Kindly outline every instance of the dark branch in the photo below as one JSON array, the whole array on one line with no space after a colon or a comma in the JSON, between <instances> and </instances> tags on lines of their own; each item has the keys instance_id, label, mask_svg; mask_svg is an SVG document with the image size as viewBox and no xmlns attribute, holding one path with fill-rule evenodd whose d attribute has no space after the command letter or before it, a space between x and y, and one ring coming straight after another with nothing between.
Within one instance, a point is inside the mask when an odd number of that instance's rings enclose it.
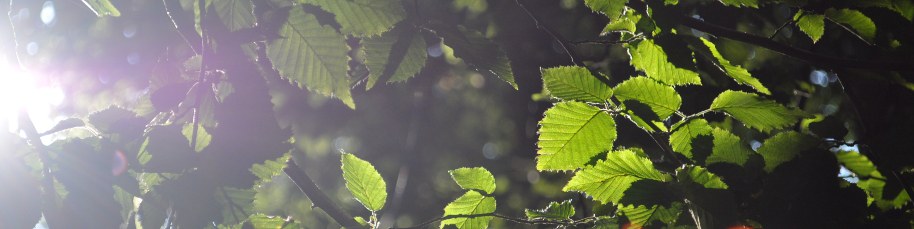
<instances>
[{"instance_id":1,"label":"dark branch","mask_svg":"<svg viewBox=\"0 0 914 229\"><path fill-rule=\"evenodd\" d=\"M201 44L202 38L198 35L194 26L194 18L182 13L182 12L179 0L163 0L166 12L179 34L188 46L198 54L202 53L202 48L196 44Z\"/></svg>"},{"instance_id":2,"label":"dark branch","mask_svg":"<svg viewBox=\"0 0 914 229\"><path fill-rule=\"evenodd\" d=\"M762 37L741 32L705 22L701 20L684 15L668 8L663 10L668 15L672 15L673 20L684 26L717 36L734 40L758 46L789 56L802 60L811 64L829 68L851 68L873 70L884 70L909 72L914 71L914 62L871 61L865 60L843 59L811 52L806 50L799 49Z\"/></svg>"},{"instance_id":3,"label":"dark branch","mask_svg":"<svg viewBox=\"0 0 914 229\"><path fill-rule=\"evenodd\" d=\"M545 32L557 42L565 52L568 56L571 62L579 66L583 66L583 63L579 62L575 57L577 55L574 50L568 48L570 45L568 41L559 34L556 33L542 24L540 19L523 5L520 0L515 0L516 4L534 21L536 27L541 30Z\"/></svg>"},{"instance_id":4,"label":"dark branch","mask_svg":"<svg viewBox=\"0 0 914 229\"><path fill-rule=\"evenodd\" d=\"M350 228L362 228L363 226L354 220L354 218L345 212L330 199L313 181L294 161L289 160L284 171L291 179L296 186L303 192L304 192L314 205L320 208L343 227Z\"/></svg>"}]
</instances>

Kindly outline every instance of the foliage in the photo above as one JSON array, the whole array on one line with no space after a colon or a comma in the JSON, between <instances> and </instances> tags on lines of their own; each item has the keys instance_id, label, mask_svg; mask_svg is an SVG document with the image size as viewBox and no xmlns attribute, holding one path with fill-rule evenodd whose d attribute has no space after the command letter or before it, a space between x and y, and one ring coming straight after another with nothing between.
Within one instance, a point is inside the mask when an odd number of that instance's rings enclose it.
<instances>
[{"instance_id":1,"label":"foliage","mask_svg":"<svg viewBox=\"0 0 914 229\"><path fill-rule=\"evenodd\" d=\"M0 154L0 182L11 187L0 190L0 205L19 207L0 209L0 223L14 228L34 226L42 217L49 228L303 228L317 227L380 228L413 223L413 218L395 218L408 206L436 206L416 210L434 218L415 227L465 228L514 227L505 223L598 228L912 227L912 159L895 148L910 143L913 106L891 101L913 98L910 79L910 55L912 3L892 0L859 2L722 0L562 1L565 12L544 18L527 1L442 1L449 3L389 0L164 0L169 30L176 29L177 44L164 45L157 70L140 80L145 90L126 104L99 109L76 106L84 112L48 128L36 128L30 116L19 117L22 136L3 132L0 143L7 152ZM512 138L496 134L482 136L463 127L486 121L499 133L527 131L531 148L506 158L498 140ZM422 149L448 150L473 138L485 138L483 156L498 163L471 161L468 155L433 154L431 164L416 158ZM488 105L497 94L449 94L463 74L472 88L507 88L505 95L525 93L520 103ZM85 4L102 22L137 12L105 0L86 0ZM515 16L534 22L526 27L541 34L539 47L522 42L515 24L502 21ZM411 103L410 114L431 113L445 122L424 125L422 116L403 124L404 113L384 112ZM355 148L359 141L344 136L329 140L323 133L346 128L351 132L369 132L374 136L358 138L371 147ZM439 110L436 102L478 105L476 111ZM448 171L452 183L423 169L455 165L461 168ZM410 166L426 163L415 176L435 179L412 181L415 193L408 192ZM456 137L435 141L425 136L454 131ZM403 148L386 136L405 131ZM508 107L520 115L508 119L499 111ZM886 102L886 110L859 101ZM29 66L28 56L17 55L20 66ZM10 21L16 30L15 9L11 3ZM872 60L844 59L866 55L879 57ZM730 15L733 20L719 25L710 24ZM583 23L556 31L570 20ZM361 152L340 154L338 171L334 151ZM392 186L383 178L398 171ZM841 51L818 51L823 47L843 47ZM527 209L535 203L547 203L543 209ZM384 155L388 151L405 151L398 157ZM318 158L333 154L332 165ZM859 87L877 82L885 88ZM776 52L808 62L803 65ZM58 138L46 145L42 140L49 136ZM495 78L506 83L484 85ZM353 89L364 82L366 91ZM363 117L381 119L379 125Z\"/></svg>"}]
</instances>

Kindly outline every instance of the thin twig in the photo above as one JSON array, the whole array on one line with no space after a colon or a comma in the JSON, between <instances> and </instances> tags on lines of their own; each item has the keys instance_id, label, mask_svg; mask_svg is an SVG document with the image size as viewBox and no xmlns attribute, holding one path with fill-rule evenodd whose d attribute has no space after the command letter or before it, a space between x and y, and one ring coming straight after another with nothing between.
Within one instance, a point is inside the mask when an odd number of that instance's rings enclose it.
<instances>
[{"instance_id":1,"label":"thin twig","mask_svg":"<svg viewBox=\"0 0 914 229\"><path fill-rule=\"evenodd\" d=\"M593 223L600 218L597 217L588 217L577 220L572 220L556 221L536 219L531 220L529 219L509 217L495 213L485 213L483 214L449 215L435 218L413 226L408 227L388 228L391 229L416 229L428 226L434 223L450 219L463 218L472 219L470 218L487 217L493 217L502 219L511 222L519 224L540 225L549 225L572 226L587 224Z\"/></svg>"},{"instance_id":2,"label":"thin twig","mask_svg":"<svg viewBox=\"0 0 914 229\"><path fill-rule=\"evenodd\" d=\"M792 19L784 23L778 28L775 31L775 32L768 37L769 40L773 40L780 31L789 25L796 23L799 20L803 17L806 16L805 11L801 11L801 12L800 16L794 19Z\"/></svg>"},{"instance_id":3,"label":"thin twig","mask_svg":"<svg viewBox=\"0 0 914 229\"><path fill-rule=\"evenodd\" d=\"M320 208L338 223L342 226L348 228L363 228L364 226L355 221L353 217L344 211L331 200L313 181L293 160L289 160L285 169L283 170L293 182L312 202L316 206Z\"/></svg>"},{"instance_id":4,"label":"thin twig","mask_svg":"<svg viewBox=\"0 0 914 229\"><path fill-rule=\"evenodd\" d=\"M557 42L567 55L570 61L576 65L583 66L583 64L576 60L575 57L576 55L574 51L568 48L568 42L558 34L554 32L541 23L541 20L521 3L521 0L515 0L515 2L534 22L536 27L541 30L545 32Z\"/></svg>"},{"instance_id":5,"label":"thin twig","mask_svg":"<svg viewBox=\"0 0 914 229\"><path fill-rule=\"evenodd\" d=\"M200 44L201 49L199 54L201 57L201 61L197 85L197 92L193 109L193 115L192 119L193 127L192 131L191 148L196 151L196 147L199 128L199 108L201 104L202 98L204 95L204 88L200 88L205 84L205 78L207 59L206 51L207 43L207 33L205 24L206 18L206 13L205 0L198 0L200 16L200 25L202 36ZM208 89L212 87L205 87Z\"/></svg>"}]
</instances>

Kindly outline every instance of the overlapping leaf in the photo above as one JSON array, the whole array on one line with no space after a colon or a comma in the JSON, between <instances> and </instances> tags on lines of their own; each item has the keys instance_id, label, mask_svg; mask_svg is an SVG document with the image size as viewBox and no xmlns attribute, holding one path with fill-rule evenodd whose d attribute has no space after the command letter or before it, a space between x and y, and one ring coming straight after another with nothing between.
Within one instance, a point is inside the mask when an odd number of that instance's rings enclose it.
<instances>
[{"instance_id":1,"label":"overlapping leaf","mask_svg":"<svg viewBox=\"0 0 914 229\"><path fill-rule=\"evenodd\" d=\"M625 0L585 0L585 5L595 12L598 12L603 14L610 18L611 21L614 21L622 15L625 4L629 1Z\"/></svg>"},{"instance_id":2,"label":"overlapping leaf","mask_svg":"<svg viewBox=\"0 0 914 229\"><path fill-rule=\"evenodd\" d=\"M608 153L606 160L599 161L595 166L587 167L576 173L563 189L563 191L579 191L593 197L593 199L604 203L618 203L623 196L625 191L636 181L643 180L665 181L669 180L669 176L662 173L654 168L652 162L647 158L641 157L634 152L629 150L623 150Z\"/></svg>"},{"instance_id":3,"label":"overlapping leaf","mask_svg":"<svg viewBox=\"0 0 914 229\"><path fill-rule=\"evenodd\" d=\"M494 176L489 171L482 167L476 167L474 168L461 168L448 171L454 181L462 188L466 190L480 190L487 194L492 194L496 188Z\"/></svg>"},{"instance_id":4,"label":"overlapping leaf","mask_svg":"<svg viewBox=\"0 0 914 229\"><path fill-rule=\"evenodd\" d=\"M649 39L640 42L636 45L629 45L628 50L631 57L631 63L636 69L644 72L647 76L657 80L665 84L674 86L692 84L697 85L701 85L701 80L697 72L677 67L669 61L667 55L662 48Z\"/></svg>"},{"instance_id":5,"label":"overlapping leaf","mask_svg":"<svg viewBox=\"0 0 914 229\"><path fill-rule=\"evenodd\" d=\"M699 166L689 166L677 169L677 180L681 182L685 182L686 181L695 183L700 185L706 188L713 189L728 189L728 186L723 181L720 177L704 168Z\"/></svg>"},{"instance_id":6,"label":"overlapping leaf","mask_svg":"<svg viewBox=\"0 0 914 229\"><path fill-rule=\"evenodd\" d=\"M542 209L525 209L525 213L528 219L534 220L534 219L557 220L569 220L575 213L574 207L571 200L567 200L562 202L550 202L546 208Z\"/></svg>"},{"instance_id":7,"label":"overlapping leaf","mask_svg":"<svg viewBox=\"0 0 914 229\"><path fill-rule=\"evenodd\" d=\"M253 13L253 5L251 0L218 0L212 2L214 8L218 16L227 28L231 31L236 31L240 29L253 27L255 23L255 19Z\"/></svg>"},{"instance_id":8,"label":"overlapping leaf","mask_svg":"<svg viewBox=\"0 0 914 229\"><path fill-rule=\"evenodd\" d=\"M682 204L678 202L674 202L669 208L661 205L651 206L634 206L630 205L626 206L620 206L619 211L628 219L631 226L630 228L641 228L648 225L654 221L658 221L668 225L671 225L675 223L682 211Z\"/></svg>"},{"instance_id":9,"label":"overlapping leaf","mask_svg":"<svg viewBox=\"0 0 914 229\"><path fill-rule=\"evenodd\" d=\"M481 33L477 31L472 31L460 26L455 27L450 25L432 24L431 26L435 29L437 34L443 38L443 43L454 49L454 55L464 61L467 65L483 75L497 77L506 82L516 89L517 87L509 59L503 49L493 42L489 40Z\"/></svg>"},{"instance_id":10,"label":"overlapping leaf","mask_svg":"<svg viewBox=\"0 0 914 229\"><path fill-rule=\"evenodd\" d=\"M736 81L737 83L749 86L753 88L757 91L763 94L770 95L771 93L759 80L751 76L751 74L744 68L731 64L730 61L724 58L713 43L707 39L702 37L701 40L710 50L716 60L715 63L725 73Z\"/></svg>"},{"instance_id":11,"label":"overlapping leaf","mask_svg":"<svg viewBox=\"0 0 914 229\"><path fill-rule=\"evenodd\" d=\"M824 34L824 15L811 13L809 12L800 11L795 15L793 20L796 21L796 24L802 32L803 32L812 39L813 43L817 42Z\"/></svg>"},{"instance_id":12,"label":"overlapping leaf","mask_svg":"<svg viewBox=\"0 0 914 229\"><path fill-rule=\"evenodd\" d=\"M343 176L347 188L359 202L369 210L374 212L383 209L387 196L387 187L385 182L373 165L366 161L360 159L352 154L344 153L341 157Z\"/></svg>"},{"instance_id":13,"label":"overlapping leaf","mask_svg":"<svg viewBox=\"0 0 914 229\"><path fill-rule=\"evenodd\" d=\"M804 134L792 131L785 131L777 134L764 141L762 145L758 150L765 162L765 171L770 172L774 170L778 166L783 163L791 160L802 152L809 149L814 148L817 144L816 139Z\"/></svg>"},{"instance_id":14,"label":"overlapping leaf","mask_svg":"<svg viewBox=\"0 0 914 229\"><path fill-rule=\"evenodd\" d=\"M447 205L444 209L444 216L461 215L473 215L494 213L496 206L496 202L494 197L488 197L471 190ZM480 217L460 217L448 219L441 221L440 228L445 228L446 225L453 225L460 229L486 228L493 217L491 216L484 216Z\"/></svg>"},{"instance_id":15,"label":"overlapping leaf","mask_svg":"<svg viewBox=\"0 0 914 229\"><path fill-rule=\"evenodd\" d=\"M570 100L586 102L603 103L612 95L612 89L593 75L589 70L583 67L571 66L562 66L553 68L543 69L542 74L545 88L555 97L564 100Z\"/></svg>"},{"instance_id":16,"label":"overlapping leaf","mask_svg":"<svg viewBox=\"0 0 914 229\"><path fill-rule=\"evenodd\" d=\"M701 135L710 136L712 133L712 129L706 120L702 119L692 119L685 123L679 123L673 126L673 131L670 135L669 139L672 150L681 154L691 159L693 158L693 141Z\"/></svg>"},{"instance_id":17,"label":"overlapping leaf","mask_svg":"<svg viewBox=\"0 0 914 229\"><path fill-rule=\"evenodd\" d=\"M715 163L730 163L738 165L744 165L748 158L753 153L749 147L741 141L739 137L726 130L718 128L714 128L712 132L713 136L713 147L711 155L710 154L704 163L708 165Z\"/></svg>"},{"instance_id":18,"label":"overlapping leaf","mask_svg":"<svg viewBox=\"0 0 914 229\"><path fill-rule=\"evenodd\" d=\"M654 112L659 120L665 119L679 109L682 101L675 89L669 86L661 84L651 79L644 77L635 77L618 84L614 89L615 97L624 102L628 100L635 100L645 104ZM652 119L648 121L654 121Z\"/></svg>"},{"instance_id":19,"label":"overlapping leaf","mask_svg":"<svg viewBox=\"0 0 914 229\"><path fill-rule=\"evenodd\" d=\"M825 17L848 28L850 32L852 32L868 43L872 43L877 29L875 23L868 17L859 11L850 9L835 9L831 8L825 11Z\"/></svg>"},{"instance_id":20,"label":"overlapping leaf","mask_svg":"<svg viewBox=\"0 0 914 229\"><path fill-rule=\"evenodd\" d=\"M365 63L369 71L369 77L366 85L366 89L372 88L378 80L385 80L390 83L404 81L416 75L424 66L427 59L425 39L414 29L404 26L400 26L378 37L362 39L362 43L365 53Z\"/></svg>"},{"instance_id":21,"label":"overlapping leaf","mask_svg":"<svg viewBox=\"0 0 914 229\"><path fill-rule=\"evenodd\" d=\"M356 36L363 37L367 37L379 35L392 28L396 24L404 19L406 14L404 8L399 0L298 0L302 3L313 4L331 13L335 16L336 21L340 24L342 32Z\"/></svg>"},{"instance_id":22,"label":"overlapping leaf","mask_svg":"<svg viewBox=\"0 0 914 229\"><path fill-rule=\"evenodd\" d=\"M609 114L595 107L579 102L561 102L545 112L545 117L540 123L537 158L537 170L573 170L582 167L599 153L611 150L613 143L616 138L615 122Z\"/></svg>"},{"instance_id":23,"label":"overlapping leaf","mask_svg":"<svg viewBox=\"0 0 914 229\"><path fill-rule=\"evenodd\" d=\"M301 87L306 87L310 90L325 95L335 95L351 108L355 107L349 89L349 79L347 73L349 58L347 54L349 49L345 42L344 37L328 27L322 26L313 15L307 14L299 7L293 7L289 13L288 21L284 24L280 30L281 39L272 40L268 43L266 51L274 66L284 78L290 79Z\"/></svg>"},{"instance_id":24,"label":"overlapping leaf","mask_svg":"<svg viewBox=\"0 0 914 229\"><path fill-rule=\"evenodd\" d=\"M775 129L786 127L795 123L802 117L806 116L803 112L795 110L789 109L773 101L760 98L757 95L738 91L733 91L729 90L720 94L711 104L711 110L724 112L748 126L764 132L768 132Z\"/></svg>"}]
</instances>

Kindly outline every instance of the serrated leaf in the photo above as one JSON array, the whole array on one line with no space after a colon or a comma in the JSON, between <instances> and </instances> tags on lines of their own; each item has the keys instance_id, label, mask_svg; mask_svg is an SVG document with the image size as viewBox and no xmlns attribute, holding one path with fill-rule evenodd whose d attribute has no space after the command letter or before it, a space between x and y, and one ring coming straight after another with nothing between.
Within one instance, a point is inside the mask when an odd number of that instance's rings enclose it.
<instances>
[{"instance_id":1,"label":"serrated leaf","mask_svg":"<svg viewBox=\"0 0 914 229\"><path fill-rule=\"evenodd\" d=\"M615 122L609 114L595 107L579 102L563 102L557 104L545 112L545 117L540 123L539 136L537 144L538 148L537 165L537 170L574 170L582 167L599 153L611 150L616 137Z\"/></svg>"},{"instance_id":2,"label":"serrated leaf","mask_svg":"<svg viewBox=\"0 0 914 229\"><path fill-rule=\"evenodd\" d=\"M830 8L825 11L825 17L832 21L841 25L868 43L872 43L876 33L877 27L871 19L859 11L851 9L838 9Z\"/></svg>"},{"instance_id":3,"label":"serrated leaf","mask_svg":"<svg viewBox=\"0 0 914 229\"><path fill-rule=\"evenodd\" d=\"M341 156L343 176L346 182L346 187L360 203L369 210L375 212L381 210L384 206L387 196L387 188L386 183L371 163L358 158L354 154L345 153Z\"/></svg>"},{"instance_id":4,"label":"serrated leaf","mask_svg":"<svg viewBox=\"0 0 914 229\"><path fill-rule=\"evenodd\" d=\"M647 76L657 80L665 84L675 86L692 84L697 85L701 85L701 80L697 72L677 67L669 61L667 56L663 49L651 40L646 39L635 45L628 45L628 51L631 57L631 65L640 71L644 71Z\"/></svg>"},{"instance_id":5,"label":"serrated leaf","mask_svg":"<svg viewBox=\"0 0 914 229\"><path fill-rule=\"evenodd\" d=\"M119 17L121 14L117 8L108 0L81 0L95 15L99 17L108 16Z\"/></svg>"},{"instance_id":6,"label":"serrated leaf","mask_svg":"<svg viewBox=\"0 0 914 229\"><path fill-rule=\"evenodd\" d=\"M372 88L379 79L383 79L390 83L405 81L419 73L426 63L427 57L425 40L422 35L417 33L415 29L405 26L400 26L378 37L362 39L362 43L366 57L365 63L369 71L369 77L366 85L366 89Z\"/></svg>"},{"instance_id":7,"label":"serrated leaf","mask_svg":"<svg viewBox=\"0 0 914 229\"><path fill-rule=\"evenodd\" d=\"M824 22L825 16L820 14L816 14L809 12L800 11L794 16L794 20L801 31L803 32L812 39L813 43L815 43L823 36L824 32Z\"/></svg>"},{"instance_id":8,"label":"serrated leaf","mask_svg":"<svg viewBox=\"0 0 914 229\"><path fill-rule=\"evenodd\" d=\"M710 165L714 163L730 163L738 165L744 165L752 152L748 145L744 144L739 137L726 130L718 128L714 128L712 132L713 138L713 147L711 155L709 155L705 162L706 165Z\"/></svg>"},{"instance_id":9,"label":"serrated leaf","mask_svg":"<svg viewBox=\"0 0 914 229\"><path fill-rule=\"evenodd\" d=\"M631 205L627 206L620 206L619 210L629 221L630 228L634 229L641 228L649 224L653 221L659 221L669 225L677 220L682 211L682 204L678 202L674 202L669 208L660 205L652 206L635 206Z\"/></svg>"},{"instance_id":10,"label":"serrated leaf","mask_svg":"<svg viewBox=\"0 0 914 229\"><path fill-rule=\"evenodd\" d=\"M105 133L109 133L113 131L117 122L122 120L131 119L138 116L133 112L120 107L112 105L107 108L106 109L89 114L87 118L88 123L100 131Z\"/></svg>"},{"instance_id":11,"label":"serrated leaf","mask_svg":"<svg viewBox=\"0 0 914 229\"><path fill-rule=\"evenodd\" d=\"M248 219L249 213L253 212L253 204L256 192L250 189L242 189L226 187L220 187L216 189L214 197L222 207L221 209L222 213L222 223L227 225L240 223Z\"/></svg>"},{"instance_id":12,"label":"serrated leaf","mask_svg":"<svg viewBox=\"0 0 914 229\"><path fill-rule=\"evenodd\" d=\"M336 96L351 108L355 107L349 89L349 78L347 74L349 57L347 53L349 49L345 41L344 37L329 27L322 26L313 15L305 13L300 7L293 7L289 13L288 20L281 28L279 34L282 38L269 41L266 50L268 56L271 60L275 69L285 78L297 83L299 87L306 87L310 90L328 96Z\"/></svg>"},{"instance_id":13,"label":"serrated leaf","mask_svg":"<svg viewBox=\"0 0 914 229\"><path fill-rule=\"evenodd\" d=\"M710 109L716 111L722 111L740 121L745 125L763 132L767 132L794 124L801 118L807 115L800 111L787 108L773 101L760 98L757 95L744 92L728 90L720 94L712 103Z\"/></svg>"},{"instance_id":14,"label":"serrated leaf","mask_svg":"<svg viewBox=\"0 0 914 229\"><path fill-rule=\"evenodd\" d=\"M398 0L298 0L302 3L313 4L333 14L336 20L340 25L340 30L344 33L360 37L367 37L379 35L393 27L399 22L405 19L406 13L400 1Z\"/></svg>"},{"instance_id":15,"label":"serrated leaf","mask_svg":"<svg viewBox=\"0 0 914 229\"><path fill-rule=\"evenodd\" d=\"M194 152L201 152L208 146L212 139L212 137L201 124L197 129L196 141L196 145L194 147ZM194 138L193 134L194 124L185 124L182 129L182 133L189 143L194 143L193 138Z\"/></svg>"},{"instance_id":16,"label":"serrated leaf","mask_svg":"<svg viewBox=\"0 0 914 229\"><path fill-rule=\"evenodd\" d=\"M632 9L626 8L623 15L615 20L611 20L604 28L601 33L601 36L604 36L612 32L620 32L635 33L637 30L637 24L641 19L641 15Z\"/></svg>"},{"instance_id":17,"label":"serrated leaf","mask_svg":"<svg viewBox=\"0 0 914 229\"><path fill-rule=\"evenodd\" d=\"M533 220L549 220L553 221L568 220L575 214L575 210L571 200L567 200L560 203L558 202L550 202L546 208L542 209L525 209L525 213L528 219Z\"/></svg>"},{"instance_id":18,"label":"serrated leaf","mask_svg":"<svg viewBox=\"0 0 914 229\"><path fill-rule=\"evenodd\" d=\"M274 160L267 160L261 164L254 164L250 169L251 172L261 180L257 183L258 185L268 181L272 180L273 177L278 175L282 173L291 157L291 153L287 153L282 156Z\"/></svg>"},{"instance_id":19,"label":"serrated leaf","mask_svg":"<svg viewBox=\"0 0 914 229\"><path fill-rule=\"evenodd\" d=\"M59 121L54 127L41 133L39 135L43 136L72 128L85 126L84 125L86 124L80 119L76 118L70 118Z\"/></svg>"},{"instance_id":20,"label":"serrated leaf","mask_svg":"<svg viewBox=\"0 0 914 229\"><path fill-rule=\"evenodd\" d=\"M480 190L487 194L492 194L496 188L495 179L493 175L489 171L482 167L477 167L473 168L461 168L448 171L454 181L462 188L466 190Z\"/></svg>"},{"instance_id":21,"label":"serrated leaf","mask_svg":"<svg viewBox=\"0 0 914 229\"><path fill-rule=\"evenodd\" d=\"M217 0L212 2L212 4L218 16L225 26L231 31L236 31L240 29L253 27L255 23L255 18L253 14L253 5L251 0Z\"/></svg>"},{"instance_id":22,"label":"serrated leaf","mask_svg":"<svg viewBox=\"0 0 914 229\"><path fill-rule=\"evenodd\" d=\"M770 95L771 93L759 80L751 76L751 74L744 68L740 66L732 65L729 60L725 59L719 52L714 43L703 37L701 37L702 42L710 49L711 53L716 59L715 63L721 70L740 84L749 86L763 94Z\"/></svg>"},{"instance_id":23,"label":"serrated leaf","mask_svg":"<svg viewBox=\"0 0 914 229\"><path fill-rule=\"evenodd\" d=\"M723 181L720 177L712 173L705 168L698 166L685 166L687 167L677 169L676 173L678 181L682 182L686 181L695 183L700 185L706 188L713 189L728 189L728 186Z\"/></svg>"},{"instance_id":24,"label":"serrated leaf","mask_svg":"<svg viewBox=\"0 0 914 229\"><path fill-rule=\"evenodd\" d=\"M644 180L666 181L670 178L654 168L652 162L647 158L639 156L634 152L629 150L618 151L610 152L605 160L600 161L595 165L591 167L587 167L576 173L563 189L563 191L579 191L593 197L593 199L604 203L618 203L623 196L625 191L636 181Z\"/></svg>"},{"instance_id":25,"label":"serrated leaf","mask_svg":"<svg viewBox=\"0 0 914 229\"><path fill-rule=\"evenodd\" d=\"M473 190L467 192L463 195L450 203L444 208L444 216L463 215L471 215L488 214L493 213L496 209L496 202L494 197L487 197ZM482 228L486 228L493 217L491 216L483 216L481 217L460 217L448 219L441 221L440 228L445 228L446 225L453 225L460 229L469 228L467 229Z\"/></svg>"},{"instance_id":26,"label":"serrated leaf","mask_svg":"<svg viewBox=\"0 0 914 229\"><path fill-rule=\"evenodd\" d=\"M862 179L877 178L885 179L878 171L874 163L870 160L864 155L854 151L841 151L836 154L837 160L846 168L855 174Z\"/></svg>"},{"instance_id":27,"label":"serrated leaf","mask_svg":"<svg viewBox=\"0 0 914 229\"><path fill-rule=\"evenodd\" d=\"M612 95L612 89L593 75L589 70L583 67L573 66L562 66L553 68L541 69L545 89L549 91L549 93L557 98L564 100L570 100L586 102L603 103Z\"/></svg>"},{"instance_id":28,"label":"serrated leaf","mask_svg":"<svg viewBox=\"0 0 914 229\"><path fill-rule=\"evenodd\" d=\"M629 1L626 0L585 0L585 5L595 12L601 13L607 16L612 21L614 21L622 15L625 4Z\"/></svg>"},{"instance_id":29,"label":"serrated leaf","mask_svg":"<svg viewBox=\"0 0 914 229\"><path fill-rule=\"evenodd\" d=\"M472 31L460 26L454 27L443 25L433 25L438 35L442 37L445 44L453 49L454 56L463 60L467 65L483 75L497 77L511 85L515 90L517 88L510 62L504 50L481 33L477 31Z\"/></svg>"},{"instance_id":30,"label":"serrated leaf","mask_svg":"<svg viewBox=\"0 0 914 229\"><path fill-rule=\"evenodd\" d=\"M767 139L758 150L765 162L765 171L771 172L778 166L783 163L791 160L802 152L809 149L816 147L817 143L816 139L811 137L811 136L792 131L785 131L777 134Z\"/></svg>"},{"instance_id":31,"label":"serrated leaf","mask_svg":"<svg viewBox=\"0 0 914 229\"><path fill-rule=\"evenodd\" d=\"M718 0L722 3L727 6L740 7L745 7L758 8L758 0Z\"/></svg>"},{"instance_id":32,"label":"serrated leaf","mask_svg":"<svg viewBox=\"0 0 914 229\"><path fill-rule=\"evenodd\" d=\"M685 123L679 123L673 126L673 131L670 135L669 139L672 150L685 156L690 159L693 159L693 141L698 137L702 135L709 136L712 134L712 129L705 119L692 119Z\"/></svg>"},{"instance_id":33,"label":"serrated leaf","mask_svg":"<svg viewBox=\"0 0 914 229\"><path fill-rule=\"evenodd\" d=\"M664 120L678 110L682 102L681 98L673 87L661 84L651 79L644 77L634 77L617 85L614 89L615 97L621 101L636 100L645 104L656 114L657 119L650 119L646 121Z\"/></svg>"}]
</instances>

